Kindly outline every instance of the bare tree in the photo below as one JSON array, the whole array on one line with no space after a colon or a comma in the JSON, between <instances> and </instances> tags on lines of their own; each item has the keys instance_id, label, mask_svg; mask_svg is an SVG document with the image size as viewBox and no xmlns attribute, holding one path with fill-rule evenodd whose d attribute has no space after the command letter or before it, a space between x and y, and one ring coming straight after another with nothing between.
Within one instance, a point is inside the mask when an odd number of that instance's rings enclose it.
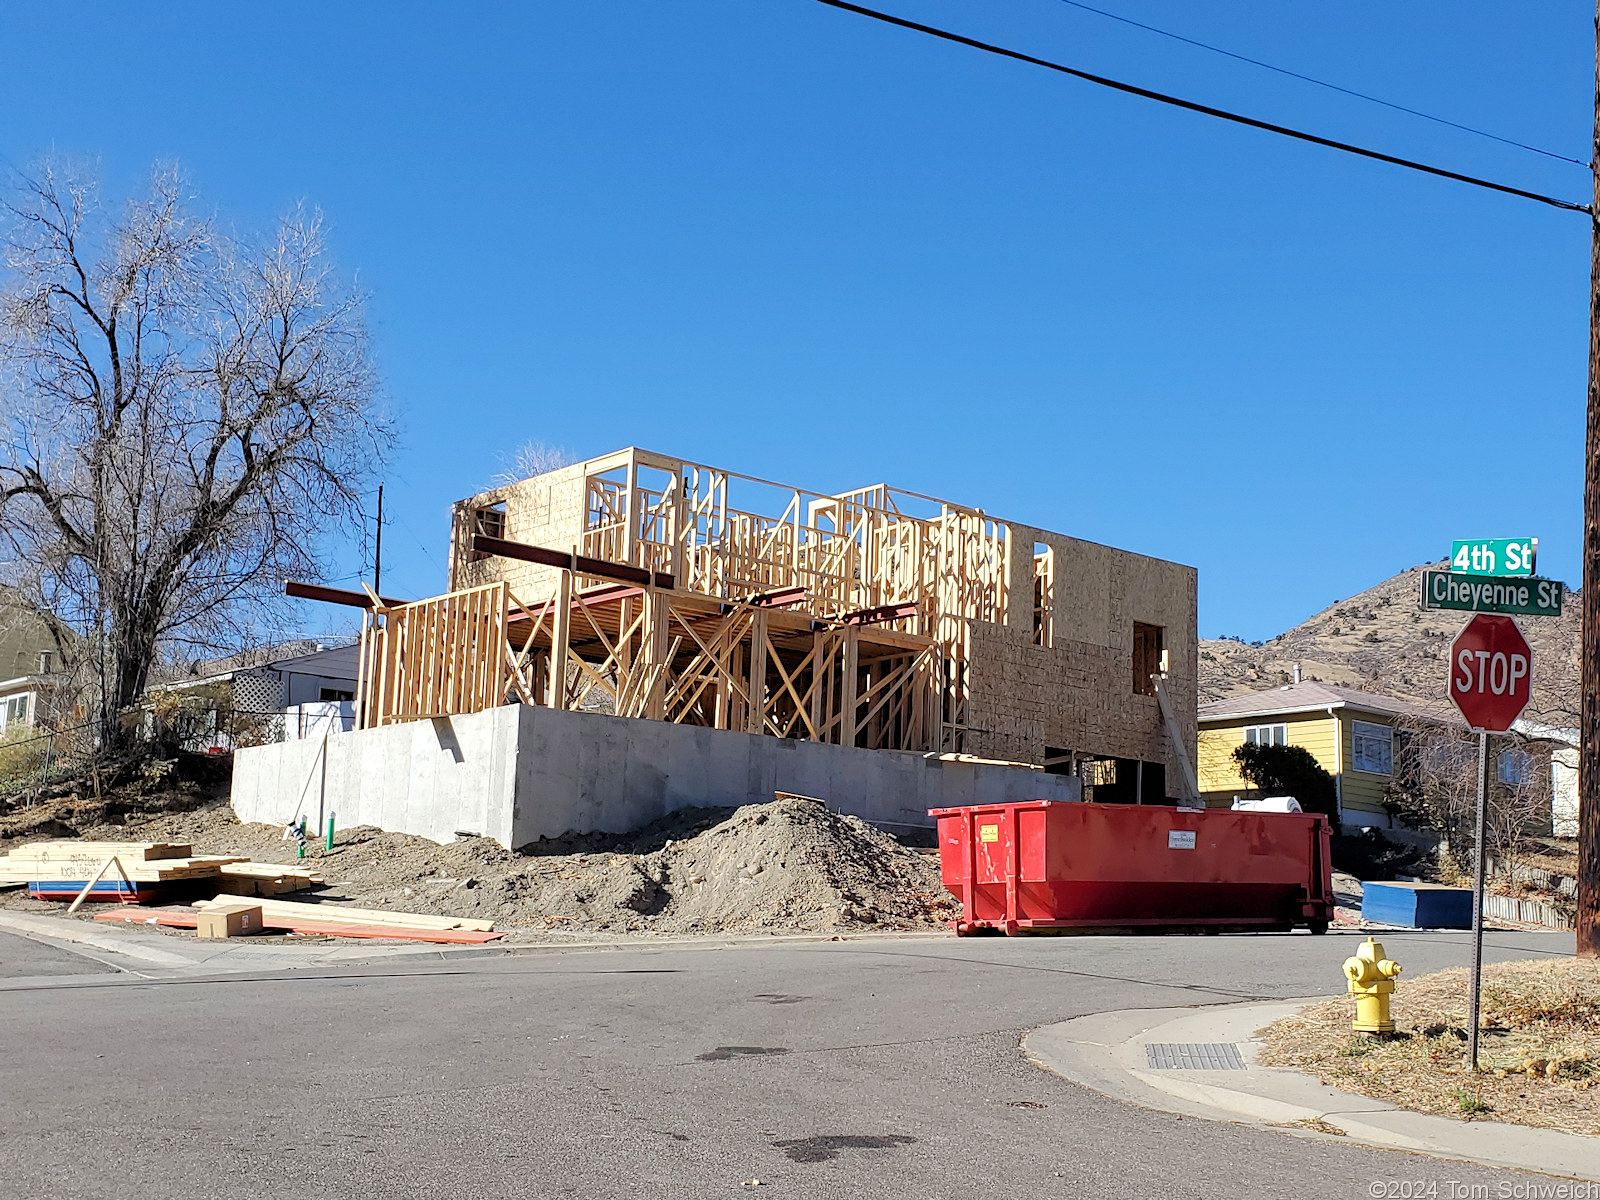
<instances>
[{"instance_id":1,"label":"bare tree","mask_svg":"<svg viewBox=\"0 0 1600 1200\"><path fill-rule=\"evenodd\" d=\"M1459 725L1437 723L1418 718L1404 718L1396 722L1400 740L1387 799L1397 813L1411 825L1440 834L1457 869L1466 872L1474 866L1479 758L1476 734ZM1503 870L1513 871L1528 854L1532 838L1547 829L1550 816L1549 745L1515 732L1490 736L1486 848Z\"/></svg>"},{"instance_id":2,"label":"bare tree","mask_svg":"<svg viewBox=\"0 0 1600 1200\"><path fill-rule=\"evenodd\" d=\"M158 654L174 649L219 649L250 640L251 627L278 612L284 578L318 571L318 546L341 527L358 527L361 495L392 445L392 429L378 408L360 295L337 276L328 260L320 213L294 210L263 238L229 234L195 212L176 169L157 169L146 194L115 210L102 202L92 177L50 162L12 189L0 287L0 582L11 583L51 628L65 657L75 649L94 677L102 737L118 739L117 715L140 696Z\"/></svg>"},{"instance_id":3,"label":"bare tree","mask_svg":"<svg viewBox=\"0 0 1600 1200\"><path fill-rule=\"evenodd\" d=\"M505 468L492 477L491 486L505 486L570 465L578 460L570 451L539 440L530 440L521 444L505 464Z\"/></svg>"}]
</instances>

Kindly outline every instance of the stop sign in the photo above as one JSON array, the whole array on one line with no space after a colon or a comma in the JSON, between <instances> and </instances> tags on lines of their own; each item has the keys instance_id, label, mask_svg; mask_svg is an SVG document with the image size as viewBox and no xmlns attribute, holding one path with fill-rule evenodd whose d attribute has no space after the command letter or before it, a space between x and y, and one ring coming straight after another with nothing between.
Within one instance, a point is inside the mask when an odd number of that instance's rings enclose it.
<instances>
[{"instance_id":1,"label":"stop sign","mask_svg":"<svg viewBox=\"0 0 1600 1200\"><path fill-rule=\"evenodd\" d=\"M1451 698L1472 728L1494 731L1507 731L1530 699L1532 651L1513 619L1502 615L1477 614L1464 628L1451 645L1451 672L1449 689Z\"/></svg>"}]
</instances>

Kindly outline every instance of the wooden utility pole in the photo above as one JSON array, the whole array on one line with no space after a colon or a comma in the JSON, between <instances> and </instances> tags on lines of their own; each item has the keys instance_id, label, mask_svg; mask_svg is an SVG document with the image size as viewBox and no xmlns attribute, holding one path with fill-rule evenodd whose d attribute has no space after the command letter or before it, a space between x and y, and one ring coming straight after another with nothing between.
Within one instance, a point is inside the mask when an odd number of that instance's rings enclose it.
<instances>
[{"instance_id":1,"label":"wooden utility pole","mask_svg":"<svg viewBox=\"0 0 1600 1200\"><path fill-rule=\"evenodd\" d=\"M1600 0L1596 2L1596 36L1595 121L1590 164L1594 182L1591 218L1591 288L1585 473L1582 601L1579 820L1579 876L1575 925L1578 956L1600 958Z\"/></svg>"}]
</instances>

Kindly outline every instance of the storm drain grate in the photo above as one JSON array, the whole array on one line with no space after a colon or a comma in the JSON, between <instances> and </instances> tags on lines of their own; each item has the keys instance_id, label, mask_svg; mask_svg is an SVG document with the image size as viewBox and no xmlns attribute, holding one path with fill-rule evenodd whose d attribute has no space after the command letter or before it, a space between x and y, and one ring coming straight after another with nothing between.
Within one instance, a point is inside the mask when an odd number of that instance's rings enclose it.
<instances>
[{"instance_id":1,"label":"storm drain grate","mask_svg":"<svg viewBox=\"0 0 1600 1200\"><path fill-rule=\"evenodd\" d=\"M1246 1066L1235 1043L1146 1043L1148 1065L1153 1069L1224 1070L1245 1070Z\"/></svg>"}]
</instances>

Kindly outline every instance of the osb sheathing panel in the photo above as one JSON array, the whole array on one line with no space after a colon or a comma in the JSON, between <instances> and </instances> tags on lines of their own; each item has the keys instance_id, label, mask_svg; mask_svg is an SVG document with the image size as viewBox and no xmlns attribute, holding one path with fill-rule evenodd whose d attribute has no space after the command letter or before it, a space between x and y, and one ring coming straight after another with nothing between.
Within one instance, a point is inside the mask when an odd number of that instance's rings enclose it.
<instances>
[{"instance_id":1,"label":"osb sheathing panel","mask_svg":"<svg viewBox=\"0 0 1600 1200\"><path fill-rule=\"evenodd\" d=\"M457 506L458 514L506 502L506 538L527 544L566 551L579 550L584 528L587 497L584 464L578 464L485 492ZM523 602L540 603L557 577L559 569L490 555L473 562L464 542L453 548L451 589L460 590L504 579Z\"/></svg>"},{"instance_id":2,"label":"osb sheathing panel","mask_svg":"<svg viewBox=\"0 0 1600 1200\"><path fill-rule=\"evenodd\" d=\"M1011 624L974 623L967 745L972 753L1042 763L1046 746L1097 756L1110 756L1166 763L1174 794L1181 769L1155 698L1134 694L1132 674L1133 622L1163 626L1168 654L1168 685L1191 763L1196 748L1195 711L1197 695L1196 574L1191 568L1045 532L1013 526L1012 587L1019 586L1019 567L1026 549L1031 583L1031 552L1035 541L1051 547L1054 557L1052 645L1033 645L1031 610L1013 604Z\"/></svg>"}]
</instances>

